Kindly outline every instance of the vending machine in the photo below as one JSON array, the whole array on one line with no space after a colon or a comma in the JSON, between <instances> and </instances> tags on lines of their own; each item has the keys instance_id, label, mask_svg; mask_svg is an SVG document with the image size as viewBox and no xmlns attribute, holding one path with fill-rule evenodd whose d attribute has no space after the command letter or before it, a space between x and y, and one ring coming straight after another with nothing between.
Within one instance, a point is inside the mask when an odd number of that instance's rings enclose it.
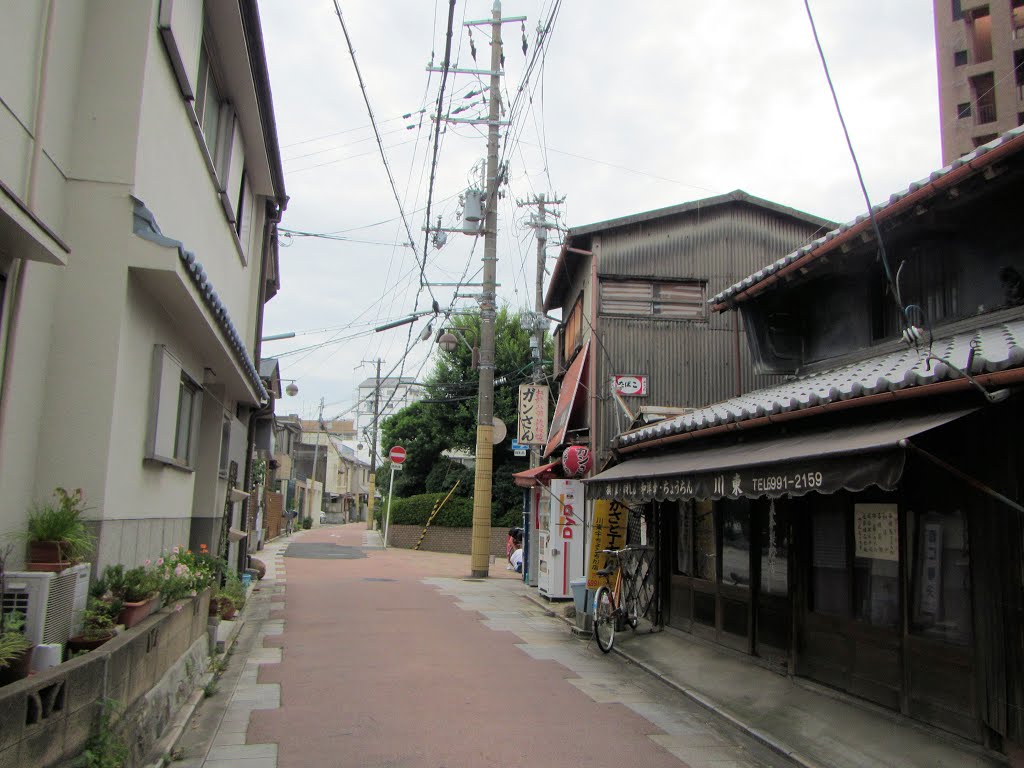
<instances>
[{"instance_id":1,"label":"vending machine","mask_svg":"<svg viewBox=\"0 0 1024 768\"><path fill-rule=\"evenodd\" d=\"M550 481L549 503L538 510L539 541L538 588L540 593L551 599L563 599L572 597L571 581L583 577L585 572L584 511L584 490L581 480L559 480Z\"/></svg>"}]
</instances>

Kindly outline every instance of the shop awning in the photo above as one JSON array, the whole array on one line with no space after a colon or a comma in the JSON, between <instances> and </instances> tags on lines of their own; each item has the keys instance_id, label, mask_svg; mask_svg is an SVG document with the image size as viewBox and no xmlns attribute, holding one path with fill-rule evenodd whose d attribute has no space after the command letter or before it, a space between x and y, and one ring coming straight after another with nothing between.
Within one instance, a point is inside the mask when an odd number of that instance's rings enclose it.
<instances>
[{"instance_id":1,"label":"shop awning","mask_svg":"<svg viewBox=\"0 0 1024 768\"><path fill-rule=\"evenodd\" d=\"M833 493L841 489L857 492L873 485L888 491L894 489L902 476L905 450L899 442L950 422L978 409L968 409L952 412L905 417L887 421L752 440L746 442L628 460L586 480L588 497L643 502L658 500L778 497L783 495L800 496L810 492Z\"/></svg>"},{"instance_id":2,"label":"shop awning","mask_svg":"<svg viewBox=\"0 0 1024 768\"><path fill-rule=\"evenodd\" d=\"M556 461L548 464L543 465L516 473L512 475L514 481L517 486L527 488L535 486L540 482L544 482L553 478L558 477L557 468L560 462Z\"/></svg>"},{"instance_id":3,"label":"shop awning","mask_svg":"<svg viewBox=\"0 0 1024 768\"><path fill-rule=\"evenodd\" d=\"M562 444L576 400L578 390L588 356L590 339L588 339L584 344L570 366L562 382L553 418L548 433L550 438L545 448L543 456L547 457Z\"/></svg>"}]
</instances>

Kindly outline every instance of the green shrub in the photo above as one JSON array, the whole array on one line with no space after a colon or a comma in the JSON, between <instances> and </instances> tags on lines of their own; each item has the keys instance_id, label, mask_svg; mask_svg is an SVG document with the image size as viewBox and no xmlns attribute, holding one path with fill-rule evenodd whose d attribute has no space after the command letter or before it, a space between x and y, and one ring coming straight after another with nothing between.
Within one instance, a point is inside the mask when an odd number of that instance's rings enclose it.
<instances>
[{"instance_id":1,"label":"green shrub","mask_svg":"<svg viewBox=\"0 0 1024 768\"><path fill-rule=\"evenodd\" d=\"M304 517L302 521L302 527L304 530L308 530L312 528L312 518L308 517Z\"/></svg>"},{"instance_id":2,"label":"green shrub","mask_svg":"<svg viewBox=\"0 0 1024 768\"><path fill-rule=\"evenodd\" d=\"M390 524L425 526L436 503L447 495L447 492L421 494L404 498L393 498L391 508ZM430 525L441 527L473 527L473 499L452 495L435 517ZM504 511L492 505L492 526L506 528L522 525L521 510ZM375 508L375 518L382 520L387 511L387 503L386 499Z\"/></svg>"}]
</instances>

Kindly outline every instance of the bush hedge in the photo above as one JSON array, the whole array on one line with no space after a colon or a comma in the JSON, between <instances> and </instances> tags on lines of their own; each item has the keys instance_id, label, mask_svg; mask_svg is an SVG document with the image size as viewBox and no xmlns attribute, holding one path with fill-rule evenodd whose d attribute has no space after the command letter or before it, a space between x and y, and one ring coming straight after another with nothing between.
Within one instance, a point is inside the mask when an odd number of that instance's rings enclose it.
<instances>
[{"instance_id":1,"label":"bush hedge","mask_svg":"<svg viewBox=\"0 0 1024 768\"><path fill-rule=\"evenodd\" d=\"M390 523L398 525L410 525L425 526L436 503L447 495L446 493L426 493L403 498L392 498ZM473 499L452 495L435 517L431 525L442 527L472 527L473 509ZM509 528L522 524L521 514L512 512L504 513L500 510L492 508L492 526ZM375 506L374 518L382 522L387 510L387 499Z\"/></svg>"}]
</instances>

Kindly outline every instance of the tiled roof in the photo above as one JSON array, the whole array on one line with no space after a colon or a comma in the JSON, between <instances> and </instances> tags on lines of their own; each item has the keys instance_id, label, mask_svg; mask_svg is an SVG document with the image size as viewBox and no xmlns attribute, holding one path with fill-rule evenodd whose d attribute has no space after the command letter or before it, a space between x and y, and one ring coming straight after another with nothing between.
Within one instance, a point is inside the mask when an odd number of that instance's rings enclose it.
<instances>
[{"instance_id":1,"label":"tiled roof","mask_svg":"<svg viewBox=\"0 0 1024 768\"><path fill-rule=\"evenodd\" d=\"M970 351L975 347L969 373L977 375L1024 366L1024 317L935 340L930 352L947 363L926 359L925 349L907 348L802 377L724 401L620 435L615 441L615 447L622 448L665 437L836 402L936 383L962 377L947 362L964 371L967 367Z\"/></svg>"},{"instance_id":2,"label":"tiled roof","mask_svg":"<svg viewBox=\"0 0 1024 768\"><path fill-rule=\"evenodd\" d=\"M828 250L834 240L854 228L863 229L870 226L869 217L866 213L792 252L712 297L707 303L718 306L797 261L806 257L814 258L820 252ZM1007 132L990 142L959 158L948 166L933 172L926 178L910 184L907 189L891 195L888 201L874 205L871 209L877 218L884 218L893 206L905 198L922 190L925 197L938 180L984 156L989 152L1024 135L1024 125Z\"/></svg>"}]
</instances>

